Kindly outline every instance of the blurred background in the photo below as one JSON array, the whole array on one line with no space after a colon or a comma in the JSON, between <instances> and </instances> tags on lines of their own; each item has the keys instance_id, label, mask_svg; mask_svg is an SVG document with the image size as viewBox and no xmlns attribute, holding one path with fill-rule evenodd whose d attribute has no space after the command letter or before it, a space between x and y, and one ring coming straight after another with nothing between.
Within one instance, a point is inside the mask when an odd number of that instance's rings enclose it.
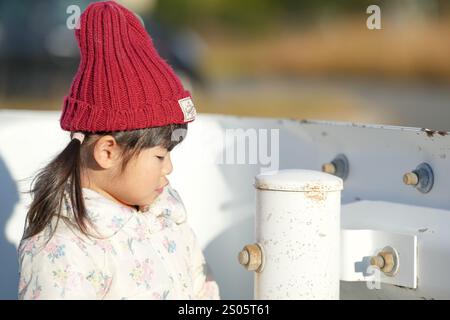
<instances>
[{"instance_id":1,"label":"blurred background","mask_svg":"<svg viewBox=\"0 0 450 320\"><path fill-rule=\"evenodd\" d=\"M198 111L202 112L250 116L332 120L425 127L437 130L450 130L450 0L391 0L387 1L363 0L163 0L120 0L121 3L139 14L162 56L167 59L193 93ZM68 5L77 5L83 10L90 1L32 0L12 1L0 0L0 108L61 110L63 96L67 93L79 61L79 55L73 33L66 25ZM374 4L381 8L381 30L368 30L366 23L370 15L366 12L368 6Z\"/></svg>"},{"instance_id":2,"label":"blurred background","mask_svg":"<svg viewBox=\"0 0 450 320\"><path fill-rule=\"evenodd\" d=\"M160 53L173 67L193 94L197 112L245 116L302 119L315 119L408 126L450 131L450 0L159 0L120 0L122 4L139 14ZM68 6L75 5L83 10L91 1L61 0L0 0L0 109L61 110L63 98L67 93L79 62L79 54L73 31L67 27L67 20L74 12L67 12ZM0 231L0 299L16 297L17 269L15 240L20 236L17 231L24 222L24 209L16 180L31 163L38 165L48 154L39 149L42 145L29 143L30 138L18 132L26 125L28 132L40 130L43 136L52 136L56 119L45 114L37 121L23 120L20 127L8 126L10 119L19 119L25 115L11 113L10 118L0 112L0 127L4 132L0 145L0 207ZM199 186L221 195L210 199L227 200L208 207L197 206L197 212L210 213L214 207L217 212L234 212L233 218L253 211L245 206L253 190L249 183L245 194L236 192L247 188L243 183L240 189L231 187L234 182L253 178L253 167L245 167L245 175L232 166L215 166L204 181L200 179ZM252 217L243 215L245 219L244 229L231 227L230 221L236 222L224 214L206 229L227 228L226 232L215 239L207 252L233 251L244 230L252 230ZM371 15L367 10L370 5L378 5L381 10L381 29L370 30L366 24ZM185 167L189 179L181 183L194 205L195 194L190 181L198 179L191 167ZM219 273L243 276L240 266L229 266L216 259ZM289 149L288 163L294 163L303 150ZM49 151L56 146L45 143ZM213 191L210 187L211 180L215 183ZM217 249L221 242L228 245ZM292 139L283 141L287 146ZM203 147L196 152L202 155Z\"/></svg>"}]
</instances>

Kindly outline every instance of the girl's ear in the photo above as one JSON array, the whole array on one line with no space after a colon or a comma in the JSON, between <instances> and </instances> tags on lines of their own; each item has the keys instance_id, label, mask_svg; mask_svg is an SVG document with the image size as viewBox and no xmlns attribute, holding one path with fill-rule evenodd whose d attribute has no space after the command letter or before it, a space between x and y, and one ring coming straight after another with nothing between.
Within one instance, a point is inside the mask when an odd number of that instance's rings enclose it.
<instances>
[{"instance_id":1,"label":"girl's ear","mask_svg":"<svg viewBox=\"0 0 450 320\"><path fill-rule=\"evenodd\" d=\"M121 150L114 137L110 135L105 135L100 138L95 144L93 151L93 156L95 160L100 167L104 169L108 169L113 167L120 163Z\"/></svg>"}]
</instances>

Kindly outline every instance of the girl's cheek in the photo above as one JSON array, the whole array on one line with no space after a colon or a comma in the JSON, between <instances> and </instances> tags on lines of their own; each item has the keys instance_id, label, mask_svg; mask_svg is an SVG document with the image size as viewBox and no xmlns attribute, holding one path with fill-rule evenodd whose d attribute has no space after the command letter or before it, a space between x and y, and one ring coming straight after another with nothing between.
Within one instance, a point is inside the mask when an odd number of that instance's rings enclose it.
<instances>
[{"instance_id":1,"label":"girl's cheek","mask_svg":"<svg viewBox=\"0 0 450 320\"><path fill-rule=\"evenodd\" d=\"M148 176L153 180L158 179L161 175L162 170L163 166L162 167L162 162L157 159L158 163L154 163L146 168L147 176Z\"/></svg>"}]
</instances>

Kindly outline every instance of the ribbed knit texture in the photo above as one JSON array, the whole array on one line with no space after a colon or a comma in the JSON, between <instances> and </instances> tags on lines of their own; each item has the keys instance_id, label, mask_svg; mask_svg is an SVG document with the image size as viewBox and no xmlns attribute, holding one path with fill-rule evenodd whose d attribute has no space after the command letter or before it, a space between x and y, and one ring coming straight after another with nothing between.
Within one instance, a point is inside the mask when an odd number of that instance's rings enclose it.
<instances>
[{"instance_id":1,"label":"ribbed knit texture","mask_svg":"<svg viewBox=\"0 0 450 320\"><path fill-rule=\"evenodd\" d=\"M159 55L154 47L152 40L139 20L133 13L114 1L91 3L80 16L80 28L74 31L81 55L81 61L72 83L69 94L65 98L60 123L63 130L92 132L105 131L122 131L161 126L173 123L184 123L192 121L195 114L195 108L189 103L190 93L184 89L180 81L172 69ZM184 113L180 99L188 100L188 116Z\"/></svg>"}]
</instances>

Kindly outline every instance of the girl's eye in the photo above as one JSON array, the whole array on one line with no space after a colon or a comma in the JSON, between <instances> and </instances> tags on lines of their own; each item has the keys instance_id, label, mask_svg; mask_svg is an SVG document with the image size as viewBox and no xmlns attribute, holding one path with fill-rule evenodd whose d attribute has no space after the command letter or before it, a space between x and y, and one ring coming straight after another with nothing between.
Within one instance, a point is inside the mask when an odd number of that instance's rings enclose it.
<instances>
[{"instance_id":1,"label":"girl's eye","mask_svg":"<svg viewBox=\"0 0 450 320\"><path fill-rule=\"evenodd\" d=\"M160 160L164 160L165 157L163 156L155 156Z\"/></svg>"}]
</instances>

